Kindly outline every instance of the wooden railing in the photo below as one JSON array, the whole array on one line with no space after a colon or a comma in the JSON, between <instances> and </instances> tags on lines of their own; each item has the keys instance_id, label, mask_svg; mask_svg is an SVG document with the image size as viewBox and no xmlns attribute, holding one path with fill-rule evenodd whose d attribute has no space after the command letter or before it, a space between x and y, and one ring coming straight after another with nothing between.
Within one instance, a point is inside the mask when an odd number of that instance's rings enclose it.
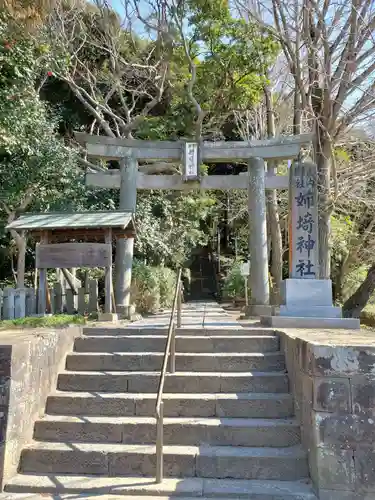
<instances>
[{"instance_id":1,"label":"wooden railing","mask_svg":"<svg viewBox=\"0 0 375 500\"><path fill-rule=\"evenodd\" d=\"M168 364L168 360L170 357L170 367L169 372L174 374L175 370L175 314L177 308L177 327L181 327L182 305L182 287L181 276L182 272L180 268L178 272L174 296L168 329L167 340L164 354L163 363L158 388L155 411L156 415L156 424L157 428L156 443L156 482L161 483L163 479L163 393Z\"/></svg>"}]
</instances>

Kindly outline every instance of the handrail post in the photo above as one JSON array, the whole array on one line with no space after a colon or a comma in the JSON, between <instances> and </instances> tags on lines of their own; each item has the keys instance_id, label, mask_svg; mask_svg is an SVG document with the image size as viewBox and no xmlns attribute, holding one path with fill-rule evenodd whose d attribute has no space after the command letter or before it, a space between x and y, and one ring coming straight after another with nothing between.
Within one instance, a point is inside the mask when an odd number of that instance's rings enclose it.
<instances>
[{"instance_id":1,"label":"handrail post","mask_svg":"<svg viewBox=\"0 0 375 500\"><path fill-rule=\"evenodd\" d=\"M181 328L182 324L182 295L183 293L182 284L180 280L178 287L179 286L178 294L177 299L177 327L180 328Z\"/></svg>"},{"instance_id":2,"label":"handrail post","mask_svg":"<svg viewBox=\"0 0 375 500\"><path fill-rule=\"evenodd\" d=\"M163 480L163 399L163 392L168 364L168 361L170 364L170 369L171 373L175 373L175 353L176 349L175 340L175 314L179 296L182 289L180 285L182 269L180 268L177 275L177 279L170 318L165 349L157 393L155 409L156 417L156 483L160 484Z\"/></svg>"},{"instance_id":3,"label":"handrail post","mask_svg":"<svg viewBox=\"0 0 375 500\"><path fill-rule=\"evenodd\" d=\"M175 373L175 362L176 342L176 329L174 324L173 323L172 332L171 342L170 351L170 373Z\"/></svg>"},{"instance_id":4,"label":"handrail post","mask_svg":"<svg viewBox=\"0 0 375 500\"><path fill-rule=\"evenodd\" d=\"M163 481L163 402L160 402L159 413L157 416L157 423L156 421L157 426L156 447L156 483L159 484Z\"/></svg>"}]
</instances>

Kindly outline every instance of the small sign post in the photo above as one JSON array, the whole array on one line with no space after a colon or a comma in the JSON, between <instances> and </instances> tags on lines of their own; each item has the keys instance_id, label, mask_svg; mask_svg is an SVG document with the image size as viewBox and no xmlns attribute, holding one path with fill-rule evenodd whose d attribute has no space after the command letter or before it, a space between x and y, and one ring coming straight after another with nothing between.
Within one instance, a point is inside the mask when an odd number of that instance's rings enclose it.
<instances>
[{"instance_id":1,"label":"small sign post","mask_svg":"<svg viewBox=\"0 0 375 500\"><path fill-rule=\"evenodd\" d=\"M245 262L241 264L241 275L244 276L249 276L250 272L250 262Z\"/></svg>"},{"instance_id":2,"label":"small sign post","mask_svg":"<svg viewBox=\"0 0 375 500\"><path fill-rule=\"evenodd\" d=\"M245 262L241 264L241 274L244 278L245 284L245 303L247 307L248 305L248 280L250 273L250 262Z\"/></svg>"},{"instance_id":3,"label":"small sign post","mask_svg":"<svg viewBox=\"0 0 375 500\"><path fill-rule=\"evenodd\" d=\"M194 180L198 179L199 175L198 174L198 162L199 164L198 155L198 143L194 142L185 142L184 157L184 163L183 167L184 167L183 177L185 181Z\"/></svg>"}]
</instances>

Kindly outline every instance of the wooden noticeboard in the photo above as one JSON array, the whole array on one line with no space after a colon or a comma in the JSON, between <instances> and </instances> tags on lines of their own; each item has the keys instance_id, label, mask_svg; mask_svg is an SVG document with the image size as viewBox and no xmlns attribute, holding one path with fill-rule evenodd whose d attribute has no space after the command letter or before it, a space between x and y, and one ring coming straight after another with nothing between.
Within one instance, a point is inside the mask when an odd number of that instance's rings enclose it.
<instances>
[{"instance_id":1,"label":"wooden noticeboard","mask_svg":"<svg viewBox=\"0 0 375 500\"><path fill-rule=\"evenodd\" d=\"M112 248L111 244L95 243L59 243L57 244L41 244L36 247L36 267L40 269L55 268L105 267L112 266Z\"/></svg>"}]
</instances>

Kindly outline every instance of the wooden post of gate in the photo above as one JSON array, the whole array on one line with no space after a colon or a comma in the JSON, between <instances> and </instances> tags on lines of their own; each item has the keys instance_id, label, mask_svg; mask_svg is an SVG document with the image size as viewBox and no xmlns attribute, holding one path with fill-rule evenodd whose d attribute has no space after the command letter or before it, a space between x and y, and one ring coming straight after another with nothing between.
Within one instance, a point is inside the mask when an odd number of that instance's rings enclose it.
<instances>
[{"instance_id":1,"label":"wooden post of gate","mask_svg":"<svg viewBox=\"0 0 375 500\"><path fill-rule=\"evenodd\" d=\"M47 289L47 268L39 268L39 277L38 300L38 314L44 315L46 311L47 301L47 297L46 293ZM48 245L48 234L45 230L41 234L40 245L36 248L37 254L41 244L42 245ZM36 268L39 267L37 262Z\"/></svg>"},{"instance_id":2,"label":"wooden post of gate","mask_svg":"<svg viewBox=\"0 0 375 500\"><path fill-rule=\"evenodd\" d=\"M110 250L107 261L105 269L105 314L111 314L112 312L112 254L112 233L111 229L107 229L105 236L105 243L109 246Z\"/></svg>"}]
</instances>

